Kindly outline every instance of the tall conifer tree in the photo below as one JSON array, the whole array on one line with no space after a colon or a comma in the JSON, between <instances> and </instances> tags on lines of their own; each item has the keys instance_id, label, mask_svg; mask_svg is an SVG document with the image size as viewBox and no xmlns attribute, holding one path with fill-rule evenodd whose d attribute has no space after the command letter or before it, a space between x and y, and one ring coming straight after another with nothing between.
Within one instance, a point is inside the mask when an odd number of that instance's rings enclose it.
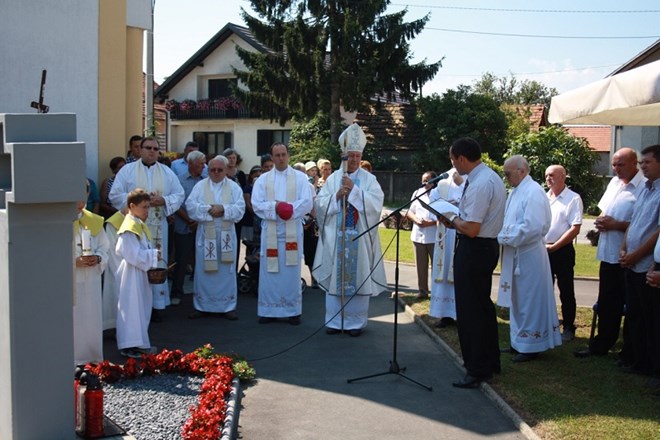
<instances>
[{"instance_id":1,"label":"tall conifer tree","mask_svg":"<svg viewBox=\"0 0 660 440\"><path fill-rule=\"evenodd\" d=\"M382 94L391 97L395 92L406 99L421 91L422 85L434 77L442 63L427 64L426 60L412 65L408 42L421 32L430 16L404 23L406 11L384 14L390 0L250 0L255 17L242 10L243 18L255 38L267 49L262 52L251 52L238 47L237 51L248 70L234 72L249 89L236 91L245 105L258 114L283 123L292 118L310 119L320 111L330 115L332 140L336 141L341 129L340 106L349 111L365 111L373 95Z\"/></svg>"}]
</instances>

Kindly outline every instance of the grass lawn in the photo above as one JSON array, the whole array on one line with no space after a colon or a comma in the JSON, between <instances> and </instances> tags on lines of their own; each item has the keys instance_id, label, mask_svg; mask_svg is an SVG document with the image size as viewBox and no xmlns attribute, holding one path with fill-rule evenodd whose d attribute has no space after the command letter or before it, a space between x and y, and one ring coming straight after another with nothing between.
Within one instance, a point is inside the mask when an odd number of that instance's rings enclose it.
<instances>
[{"instance_id":1,"label":"grass lawn","mask_svg":"<svg viewBox=\"0 0 660 440\"><path fill-rule=\"evenodd\" d=\"M578 308L576 323L576 340L542 354L537 361L521 364L512 364L510 354L501 354L502 373L489 382L496 391L534 430L542 439L660 439L660 398L652 396L645 385L647 377L623 373L615 366L616 355L611 352L608 356L583 359L576 359L571 352L587 347L593 312L588 308ZM414 294L402 293L401 298L460 356L460 349L456 327L452 326L444 329L435 329L437 319L428 316L429 300L418 300ZM598 277L598 263L595 258L596 247L579 244L576 248L576 263L575 272L577 276ZM508 309L498 308L498 320L500 347L510 347ZM414 263L414 254L409 231L400 231L400 262ZM380 228L380 236L386 260L395 260L395 243L392 239L396 230ZM616 346L612 352L618 352L621 346Z\"/></svg>"},{"instance_id":2,"label":"grass lawn","mask_svg":"<svg viewBox=\"0 0 660 440\"><path fill-rule=\"evenodd\" d=\"M586 347L589 337L592 315L591 309L579 308L576 319L577 331L575 340L542 354L538 360L523 364L515 364L510 361L511 354L501 354L502 373L489 382L498 393L534 430L542 439L660 439L660 399L651 395L645 385L647 377L623 373L615 366L616 355L612 353L605 357L578 359L571 354L574 350ZM429 300L419 300L412 294L402 294L401 298L460 356L460 350L456 327L452 326L444 329L435 329L436 319L428 316ZM498 320L500 347L509 347L508 309L498 308ZM614 351L620 350L618 345Z\"/></svg>"},{"instance_id":3,"label":"grass lawn","mask_svg":"<svg viewBox=\"0 0 660 440\"><path fill-rule=\"evenodd\" d=\"M576 255L575 276L592 277L598 277L598 272L599 262L595 259L596 252L596 248L588 244L576 244ZM396 230L392 229L379 228L379 232L381 241L382 248L385 253L385 260L395 261L396 251L396 240L393 240ZM400 262L414 264L414 252L413 245L410 239L410 231L402 230L399 237L400 245L399 254ZM499 264L496 270L499 271Z\"/></svg>"}]
</instances>

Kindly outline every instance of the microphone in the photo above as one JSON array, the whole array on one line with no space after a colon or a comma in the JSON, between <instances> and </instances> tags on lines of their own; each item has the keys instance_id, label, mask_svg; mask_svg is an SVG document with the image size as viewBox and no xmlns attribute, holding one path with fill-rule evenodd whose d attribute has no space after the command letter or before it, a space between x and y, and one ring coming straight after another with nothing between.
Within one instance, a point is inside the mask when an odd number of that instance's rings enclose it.
<instances>
[{"instance_id":1,"label":"microphone","mask_svg":"<svg viewBox=\"0 0 660 440\"><path fill-rule=\"evenodd\" d=\"M428 181L427 183L422 185L422 187L426 187L425 186L430 184L431 185L436 186L439 181L444 180L450 177L449 173L445 172Z\"/></svg>"}]
</instances>

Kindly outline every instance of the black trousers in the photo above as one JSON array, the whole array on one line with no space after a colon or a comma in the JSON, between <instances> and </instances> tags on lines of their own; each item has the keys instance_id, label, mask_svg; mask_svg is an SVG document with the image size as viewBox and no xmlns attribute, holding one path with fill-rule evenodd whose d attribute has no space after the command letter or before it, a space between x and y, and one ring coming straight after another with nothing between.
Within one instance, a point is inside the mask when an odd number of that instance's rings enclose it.
<instances>
[{"instance_id":1,"label":"black trousers","mask_svg":"<svg viewBox=\"0 0 660 440\"><path fill-rule=\"evenodd\" d=\"M548 254L550 263L553 282L556 279L560 294L563 329L567 330L575 330L576 303L574 285L575 250L572 243L554 252Z\"/></svg>"},{"instance_id":2,"label":"black trousers","mask_svg":"<svg viewBox=\"0 0 660 440\"><path fill-rule=\"evenodd\" d=\"M455 293L458 331L464 365L470 375L477 377L487 377L500 371L500 356L495 306L490 297L492 282L492 275L499 257L499 246L496 239L480 238L469 238L459 234L454 259Z\"/></svg>"},{"instance_id":3,"label":"black trousers","mask_svg":"<svg viewBox=\"0 0 660 440\"><path fill-rule=\"evenodd\" d=\"M628 356L632 367L641 372L652 373L652 358L658 355L651 351L654 347L653 334L653 297L658 295L658 289L646 284L646 272L638 273L625 268L626 298L626 322L627 328L624 332L624 346L631 347L632 351Z\"/></svg>"},{"instance_id":4,"label":"black trousers","mask_svg":"<svg viewBox=\"0 0 660 440\"><path fill-rule=\"evenodd\" d=\"M590 344L590 352L597 354L607 354L610 349L614 346L619 336L625 301L625 294L624 269L618 264L612 264L601 261L599 271L598 316L598 332Z\"/></svg>"},{"instance_id":5,"label":"black trousers","mask_svg":"<svg viewBox=\"0 0 660 440\"><path fill-rule=\"evenodd\" d=\"M183 287L187 267L193 260L195 248L195 233L183 234L174 233L174 252L175 250L174 261L178 264L174 267L173 282L171 292L173 297L182 298L184 294Z\"/></svg>"}]
</instances>

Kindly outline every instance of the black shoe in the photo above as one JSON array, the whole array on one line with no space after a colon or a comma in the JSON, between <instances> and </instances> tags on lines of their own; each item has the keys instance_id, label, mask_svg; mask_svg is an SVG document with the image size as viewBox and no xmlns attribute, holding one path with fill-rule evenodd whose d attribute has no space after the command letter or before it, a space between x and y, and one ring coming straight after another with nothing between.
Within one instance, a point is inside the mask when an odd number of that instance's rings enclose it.
<instances>
[{"instance_id":1,"label":"black shoe","mask_svg":"<svg viewBox=\"0 0 660 440\"><path fill-rule=\"evenodd\" d=\"M429 294L426 292L420 292L416 295L416 299L419 300L424 300L429 298Z\"/></svg>"},{"instance_id":2,"label":"black shoe","mask_svg":"<svg viewBox=\"0 0 660 440\"><path fill-rule=\"evenodd\" d=\"M362 332L362 330L360 329L351 329L353 330L349 330L348 332L351 337L357 337L361 336Z\"/></svg>"},{"instance_id":3,"label":"black shoe","mask_svg":"<svg viewBox=\"0 0 660 440\"><path fill-rule=\"evenodd\" d=\"M512 358L512 362L516 363L520 363L527 362L535 360L538 356L538 353L518 353L517 355Z\"/></svg>"},{"instance_id":4,"label":"black shoe","mask_svg":"<svg viewBox=\"0 0 660 440\"><path fill-rule=\"evenodd\" d=\"M326 334L331 335L337 334L341 332L340 331L339 329L331 328L326 328Z\"/></svg>"},{"instance_id":5,"label":"black shoe","mask_svg":"<svg viewBox=\"0 0 660 440\"><path fill-rule=\"evenodd\" d=\"M239 319L239 318L236 312L235 311L231 311L223 314L223 317L228 320L233 321L235 321Z\"/></svg>"},{"instance_id":6,"label":"black shoe","mask_svg":"<svg viewBox=\"0 0 660 440\"><path fill-rule=\"evenodd\" d=\"M605 354L597 353L593 352L589 349L583 349L585 350L581 350L575 351L574 350L573 355L578 358L585 358L593 356L605 356Z\"/></svg>"},{"instance_id":7,"label":"black shoe","mask_svg":"<svg viewBox=\"0 0 660 440\"><path fill-rule=\"evenodd\" d=\"M294 317L289 317L288 320L289 324L292 325L296 326L301 324L301 317L299 316L292 316Z\"/></svg>"},{"instance_id":8,"label":"black shoe","mask_svg":"<svg viewBox=\"0 0 660 440\"><path fill-rule=\"evenodd\" d=\"M163 319L161 315L160 310L156 309L152 309L152 312L150 322L153 323L160 323L164 320Z\"/></svg>"},{"instance_id":9,"label":"black shoe","mask_svg":"<svg viewBox=\"0 0 660 440\"><path fill-rule=\"evenodd\" d=\"M441 318L439 322L434 326L437 328L445 328L449 326L454 324L454 320L453 318L445 317L446 318Z\"/></svg>"},{"instance_id":10,"label":"black shoe","mask_svg":"<svg viewBox=\"0 0 660 440\"><path fill-rule=\"evenodd\" d=\"M258 322L259 324L263 324L275 322L276 320L276 318L268 317L259 317Z\"/></svg>"},{"instance_id":11,"label":"black shoe","mask_svg":"<svg viewBox=\"0 0 660 440\"><path fill-rule=\"evenodd\" d=\"M199 319L205 317L207 314L205 312L199 311L195 311L188 315L188 319Z\"/></svg>"},{"instance_id":12,"label":"black shoe","mask_svg":"<svg viewBox=\"0 0 660 440\"><path fill-rule=\"evenodd\" d=\"M517 354L519 354L519 352L515 349L513 347L509 347L507 348L503 348L499 351L502 353Z\"/></svg>"},{"instance_id":13,"label":"black shoe","mask_svg":"<svg viewBox=\"0 0 660 440\"><path fill-rule=\"evenodd\" d=\"M622 359L618 359L615 363L615 366L621 368L630 366L630 363Z\"/></svg>"},{"instance_id":14,"label":"black shoe","mask_svg":"<svg viewBox=\"0 0 660 440\"><path fill-rule=\"evenodd\" d=\"M486 377L482 378L476 377L469 374L465 374L467 375L461 380L457 382L452 382L452 386L459 388L468 389L478 388L482 381L487 381L491 377Z\"/></svg>"}]
</instances>

